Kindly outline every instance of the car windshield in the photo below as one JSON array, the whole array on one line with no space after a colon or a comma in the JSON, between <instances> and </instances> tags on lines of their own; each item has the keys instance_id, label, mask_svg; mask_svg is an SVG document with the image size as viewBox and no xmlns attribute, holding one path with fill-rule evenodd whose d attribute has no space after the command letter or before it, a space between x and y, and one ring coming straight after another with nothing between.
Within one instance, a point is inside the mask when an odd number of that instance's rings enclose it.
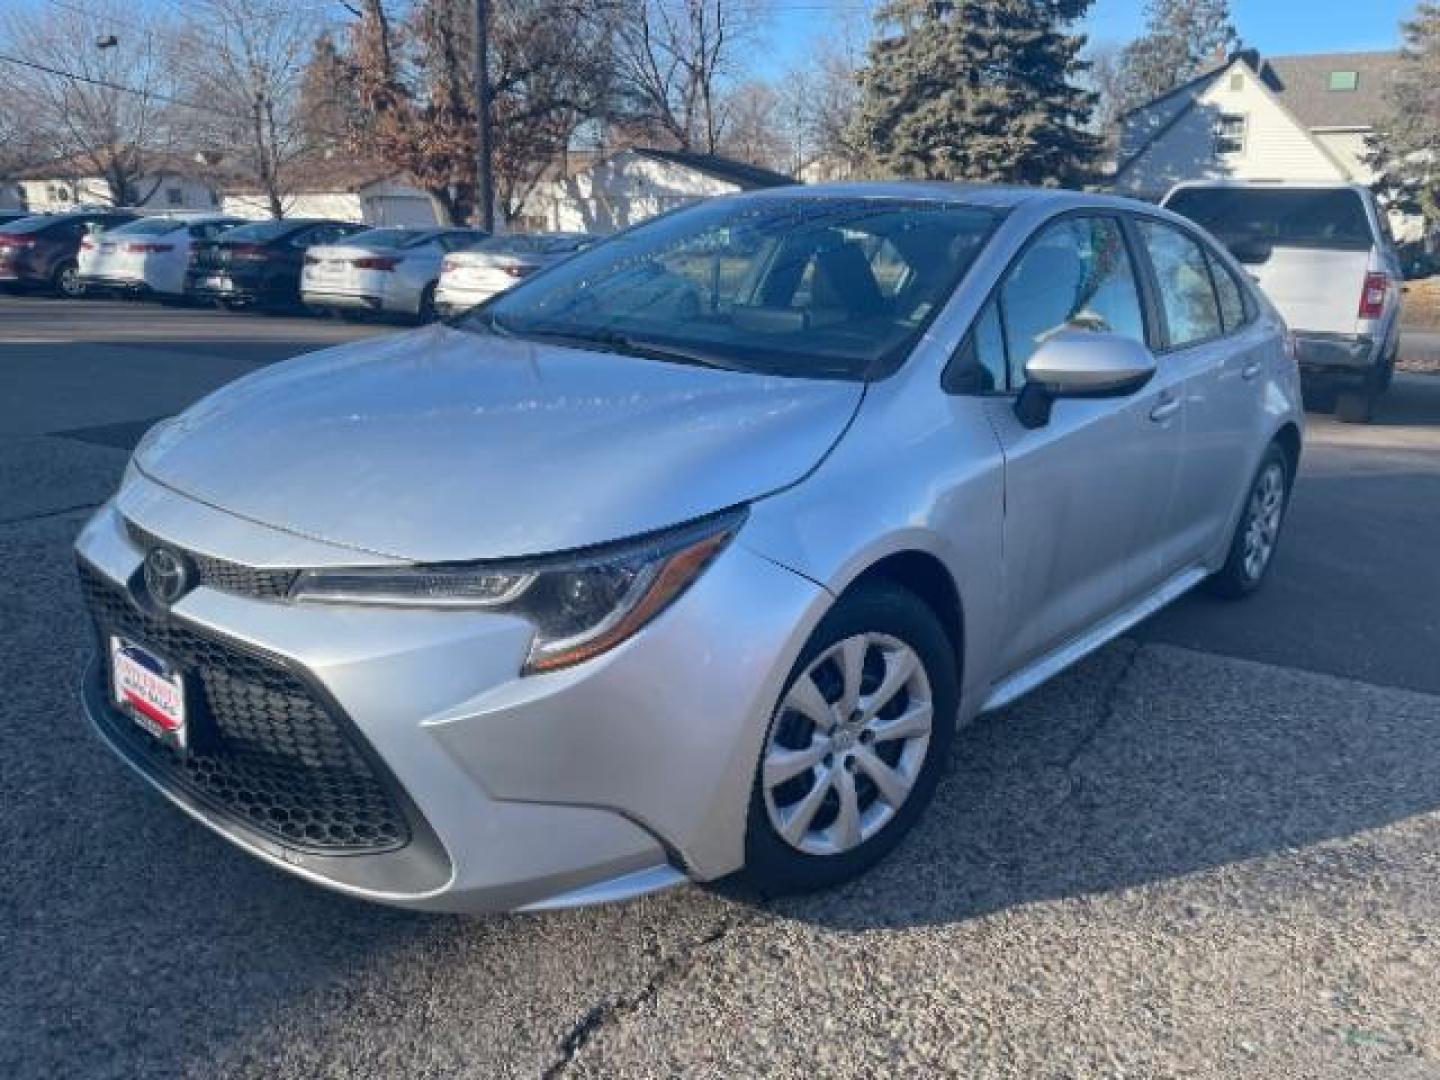
<instances>
[{"instance_id":1,"label":"car windshield","mask_svg":"<svg viewBox=\"0 0 1440 1080\"><path fill-rule=\"evenodd\" d=\"M180 220L165 218L142 218L109 231L114 235L163 235L184 228L186 223Z\"/></svg>"},{"instance_id":2,"label":"car windshield","mask_svg":"<svg viewBox=\"0 0 1440 1080\"><path fill-rule=\"evenodd\" d=\"M226 241L264 242L280 238L302 227L308 223L291 220L269 220L241 226L225 231L221 238Z\"/></svg>"},{"instance_id":3,"label":"car windshield","mask_svg":"<svg viewBox=\"0 0 1440 1080\"><path fill-rule=\"evenodd\" d=\"M1000 219L993 211L955 202L881 197L749 196L711 201L656 218L589 249L462 317L461 328L747 371L809 377L867 379L896 367L954 289Z\"/></svg>"},{"instance_id":4,"label":"car windshield","mask_svg":"<svg viewBox=\"0 0 1440 1080\"><path fill-rule=\"evenodd\" d=\"M1346 188L1290 189L1220 188L1181 188L1166 204L1167 208L1196 222L1226 244L1260 243L1285 246L1362 250L1370 248L1373 242L1369 221L1359 192Z\"/></svg>"},{"instance_id":5,"label":"car windshield","mask_svg":"<svg viewBox=\"0 0 1440 1080\"><path fill-rule=\"evenodd\" d=\"M23 217L0 226L5 233L18 235L38 232L52 225L72 219L64 217L45 215L38 215L30 217Z\"/></svg>"}]
</instances>

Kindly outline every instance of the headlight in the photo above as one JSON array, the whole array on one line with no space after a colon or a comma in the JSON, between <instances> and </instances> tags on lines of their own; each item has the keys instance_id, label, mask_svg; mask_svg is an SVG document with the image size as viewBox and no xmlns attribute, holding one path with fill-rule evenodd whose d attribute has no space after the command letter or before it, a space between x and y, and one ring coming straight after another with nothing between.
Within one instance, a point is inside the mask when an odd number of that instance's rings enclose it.
<instances>
[{"instance_id":1,"label":"headlight","mask_svg":"<svg viewBox=\"0 0 1440 1080\"><path fill-rule=\"evenodd\" d=\"M740 509L659 534L560 557L479 564L452 564L391 568L304 571L289 594L297 601L423 607L481 609L520 615L536 627L525 672L555 670L599 655L633 635L682 593L734 536L746 514Z\"/></svg>"}]
</instances>

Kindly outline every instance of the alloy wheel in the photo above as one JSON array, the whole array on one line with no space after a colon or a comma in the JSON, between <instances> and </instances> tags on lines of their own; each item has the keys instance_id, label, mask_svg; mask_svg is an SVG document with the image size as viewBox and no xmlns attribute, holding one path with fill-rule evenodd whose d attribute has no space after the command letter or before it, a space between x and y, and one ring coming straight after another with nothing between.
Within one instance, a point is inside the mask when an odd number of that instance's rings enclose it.
<instances>
[{"instance_id":1,"label":"alloy wheel","mask_svg":"<svg viewBox=\"0 0 1440 1080\"><path fill-rule=\"evenodd\" d=\"M930 679L917 652L896 637L878 633L861 633L842 639L821 653L794 681L778 709L761 764L761 785L767 814L774 832L793 848L812 855L835 855L855 849L884 828L904 805L923 769L930 743L934 708Z\"/></svg>"},{"instance_id":2,"label":"alloy wheel","mask_svg":"<svg viewBox=\"0 0 1440 1080\"><path fill-rule=\"evenodd\" d=\"M1255 485L1248 504L1244 541L1243 567L1250 580L1258 580L1264 572L1273 554L1279 534L1285 499L1285 479L1283 470L1279 464L1272 462L1262 472Z\"/></svg>"}]
</instances>

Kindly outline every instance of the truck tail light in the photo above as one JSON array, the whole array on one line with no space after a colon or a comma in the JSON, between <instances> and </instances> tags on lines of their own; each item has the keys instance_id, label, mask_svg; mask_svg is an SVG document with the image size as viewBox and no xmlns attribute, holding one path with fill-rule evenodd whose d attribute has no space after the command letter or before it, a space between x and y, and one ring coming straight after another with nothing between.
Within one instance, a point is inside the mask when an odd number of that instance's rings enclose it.
<instances>
[{"instance_id":1,"label":"truck tail light","mask_svg":"<svg viewBox=\"0 0 1440 1080\"><path fill-rule=\"evenodd\" d=\"M395 257L365 257L353 260L352 265L358 269L377 270L389 272L394 270L400 260Z\"/></svg>"},{"instance_id":2,"label":"truck tail light","mask_svg":"<svg viewBox=\"0 0 1440 1080\"><path fill-rule=\"evenodd\" d=\"M1388 276L1383 273L1367 273L1364 282L1358 315L1360 319L1378 319L1382 315L1390 284Z\"/></svg>"}]
</instances>

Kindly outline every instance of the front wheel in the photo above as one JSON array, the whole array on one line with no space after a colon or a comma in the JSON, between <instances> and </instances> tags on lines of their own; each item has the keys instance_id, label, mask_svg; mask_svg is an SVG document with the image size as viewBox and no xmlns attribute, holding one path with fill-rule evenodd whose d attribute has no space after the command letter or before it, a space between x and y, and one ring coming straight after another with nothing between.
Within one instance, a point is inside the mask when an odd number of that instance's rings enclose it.
<instances>
[{"instance_id":1,"label":"front wheel","mask_svg":"<svg viewBox=\"0 0 1440 1080\"><path fill-rule=\"evenodd\" d=\"M1249 594L1260 586L1271 564L1283 524L1292 479L1290 461L1279 445L1272 443L1268 448L1252 483L1224 565L1208 582L1211 592L1224 597L1239 598Z\"/></svg>"},{"instance_id":2,"label":"front wheel","mask_svg":"<svg viewBox=\"0 0 1440 1080\"><path fill-rule=\"evenodd\" d=\"M804 892L833 886L862 873L893 849L914 824L930 800L947 759L956 723L958 683L954 645L931 609L907 590L881 582L845 596L822 620L797 661L767 731L753 783L747 827L745 881L767 895Z\"/></svg>"}]
</instances>

